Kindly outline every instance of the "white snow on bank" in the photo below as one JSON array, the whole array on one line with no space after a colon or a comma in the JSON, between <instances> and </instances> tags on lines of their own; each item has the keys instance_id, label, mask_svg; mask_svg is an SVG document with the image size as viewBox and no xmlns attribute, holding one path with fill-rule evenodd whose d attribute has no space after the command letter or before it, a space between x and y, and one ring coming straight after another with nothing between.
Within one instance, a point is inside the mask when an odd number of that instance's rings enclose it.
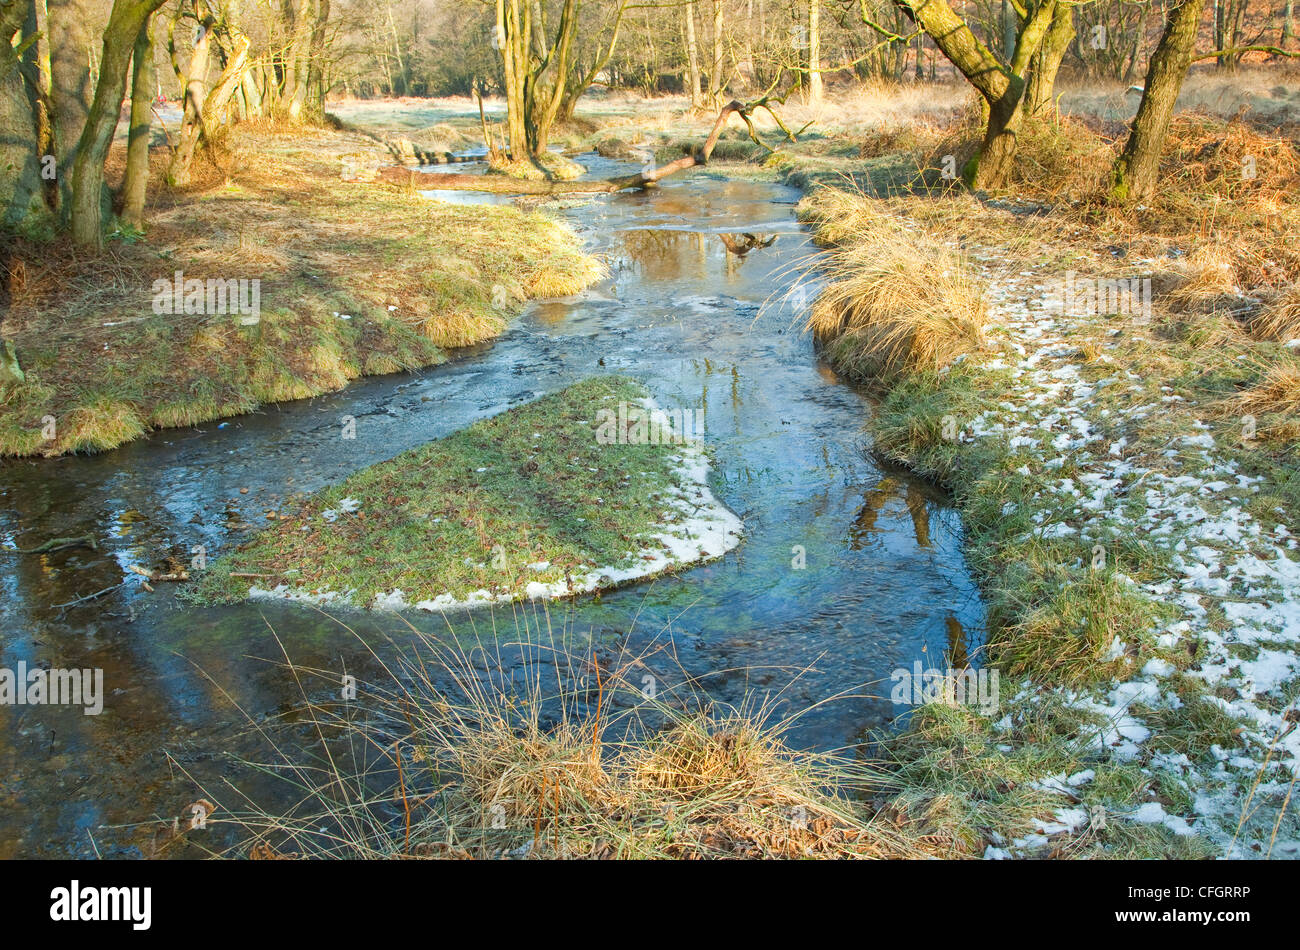
<instances>
[{"instance_id":1,"label":"white snow on bank","mask_svg":"<svg viewBox=\"0 0 1300 950\"><path fill-rule=\"evenodd\" d=\"M1149 773L1163 772L1187 787L1195 801L1190 815L1171 814L1172 806L1149 801L1109 820L1163 825L1176 834L1203 835L1226 857L1300 857L1300 794L1295 795L1279 823L1280 805L1300 775L1300 715L1293 697L1300 668L1300 572L1294 526L1256 520L1245 509L1246 497L1268 486L1243 473L1185 401L1164 386L1160 398L1119 415L1099 406L1097 394L1110 386L1142 393L1141 377L1120 367L1104 348L1092 367L1106 377L1090 383L1083 378L1076 331L1094 337L1098 319L1062 313L1051 287L1032 275L1005 276L995 253L986 256L993 334L1002 338L1007 355L988 364L1010 372L1015 381L999 404L964 425L962 440L998 439L1033 459L1019 470L1050 474L1069 463L1073 477L1059 479L1035 497L1037 531L1044 537L1077 538L1083 548L1121 536L1147 542L1171 554L1172 571L1143 587L1151 597L1176 607L1180 616L1149 635L1164 650L1199 649L1200 663L1185 674L1205 681L1211 701L1246 723L1237 743L1200 761L1150 749L1151 731L1132 706L1178 711L1183 706L1175 691L1175 665L1156 657L1095 695L1067 695L1074 704L1103 714L1111 725L1098 740L1098 751L1119 761L1133 762ZM1143 419L1159 420L1174 412L1187 419L1186 430L1154 460L1131 450L1131 438L1098 432ZM1008 846L989 847L985 856L994 859L1032 854L1073 823L1073 813ZM1124 658L1129 648L1117 639L1110 659Z\"/></svg>"},{"instance_id":2,"label":"white snow on bank","mask_svg":"<svg viewBox=\"0 0 1300 950\"><path fill-rule=\"evenodd\" d=\"M520 600L554 599L611 588L663 574L667 571L720 558L739 544L743 536L742 521L713 494L707 482L711 467L708 456L697 441L673 446L676 466L668 504L680 519L657 526L652 534L642 535L654 545L625 555L631 566L595 568L580 576L552 582L531 581L521 590L491 592L482 588L459 598L449 591L411 604L402 590L377 593L369 605L374 609L394 611L413 608L433 612L450 611ZM283 599L315 603L346 602L354 592L305 592L282 584L272 589L251 588L248 597L259 599ZM652 399L640 401L651 414L650 428L673 432L673 422ZM339 506L350 514L360 506L352 499L345 499ZM546 570L548 561L529 564L531 570ZM322 513L331 522L339 516L337 509Z\"/></svg>"}]
</instances>

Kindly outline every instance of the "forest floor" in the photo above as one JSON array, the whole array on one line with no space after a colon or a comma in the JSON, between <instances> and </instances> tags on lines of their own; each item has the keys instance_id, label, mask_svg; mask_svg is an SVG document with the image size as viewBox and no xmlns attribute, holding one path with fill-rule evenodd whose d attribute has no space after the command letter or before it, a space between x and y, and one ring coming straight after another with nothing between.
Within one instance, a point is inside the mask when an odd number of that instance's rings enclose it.
<instances>
[{"instance_id":1,"label":"forest floor","mask_svg":"<svg viewBox=\"0 0 1300 950\"><path fill-rule=\"evenodd\" d=\"M385 151L373 140L351 132L244 124L229 135L217 164L198 157L193 185L179 190L164 186L166 151L155 149L147 234L115 231L101 256L86 256L62 241L36 235L16 241L10 253L5 334L17 353L26 381L0 383L0 454L22 456L111 449L158 427L187 426L249 412L261 405L338 390L360 376L397 372L444 362L448 349L493 338L528 299L574 293L594 281L602 272L569 228L552 216L506 207L450 206L372 182L343 180L344 168L387 160ZM110 162L110 181L122 162L120 143Z\"/></svg>"}]
</instances>

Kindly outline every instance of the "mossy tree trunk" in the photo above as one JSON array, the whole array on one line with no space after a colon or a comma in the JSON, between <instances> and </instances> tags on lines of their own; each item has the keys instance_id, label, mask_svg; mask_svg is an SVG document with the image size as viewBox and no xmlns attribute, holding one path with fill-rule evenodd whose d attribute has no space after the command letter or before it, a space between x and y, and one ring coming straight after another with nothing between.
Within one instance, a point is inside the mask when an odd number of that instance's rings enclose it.
<instances>
[{"instance_id":1,"label":"mossy tree trunk","mask_svg":"<svg viewBox=\"0 0 1300 950\"><path fill-rule=\"evenodd\" d=\"M1054 114L1056 110L1055 97L1055 81L1063 59L1075 37L1074 14L1074 3L1058 2L1042 44L1032 58L1024 99L1025 116L1032 117Z\"/></svg>"},{"instance_id":2,"label":"mossy tree trunk","mask_svg":"<svg viewBox=\"0 0 1300 950\"><path fill-rule=\"evenodd\" d=\"M945 0L893 0L907 15L932 38L938 48L980 95L987 110L987 124L983 142L977 154L966 167L963 178L975 189L994 189L1006 186L1013 168L1018 131L1023 115L1020 105L1026 84L1025 75L1052 22L1059 0L1046 0L1030 5L1017 33L1009 64L1001 62Z\"/></svg>"},{"instance_id":3,"label":"mossy tree trunk","mask_svg":"<svg viewBox=\"0 0 1300 950\"><path fill-rule=\"evenodd\" d=\"M78 142L71 178L72 205L70 219L72 238L79 244L97 248L102 244L101 194L103 187L104 165L118 121L126 86L127 75L137 38L145 22L164 0L115 0L104 34L98 80L86 124Z\"/></svg>"},{"instance_id":4,"label":"mossy tree trunk","mask_svg":"<svg viewBox=\"0 0 1300 950\"><path fill-rule=\"evenodd\" d=\"M47 0L47 16L50 44L51 87L50 92L53 114L53 128L57 173L57 203L62 220L66 223L71 210L71 171L74 166L78 144L87 122L94 89L94 77L91 71L92 48L95 42L96 11L90 0Z\"/></svg>"},{"instance_id":5,"label":"mossy tree trunk","mask_svg":"<svg viewBox=\"0 0 1300 950\"><path fill-rule=\"evenodd\" d=\"M8 225L17 224L42 209L39 132L32 98L26 89L20 54L13 43L28 18L24 4L14 3L9 6L0 6L0 199L0 224Z\"/></svg>"},{"instance_id":6,"label":"mossy tree trunk","mask_svg":"<svg viewBox=\"0 0 1300 950\"><path fill-rule=\"evenodd\" d=\"M1149 200L1155 193L1160 157L1175 105L1191 63L1205 0L1184 0L1170 11L1163 34L1149 64L1142 98L1123 151L1112 168L1112 197L1122 203Z\"/></svg>"},{"instance_id":7,"label":"mossy tree trunk","mask_svg":"<svg viewBox=\"0 0 1300 950\"><path fill-rule=\"evenodd\" d=\"M122 217L127 224L138 230L143 229L145 204L149 174L149 153L152 130L152 101L156 84L152 22L149 17L139 32L133 51L133 68L131 102L126 168L122 190L123 206Z\"/></svg>"}]
</instances>

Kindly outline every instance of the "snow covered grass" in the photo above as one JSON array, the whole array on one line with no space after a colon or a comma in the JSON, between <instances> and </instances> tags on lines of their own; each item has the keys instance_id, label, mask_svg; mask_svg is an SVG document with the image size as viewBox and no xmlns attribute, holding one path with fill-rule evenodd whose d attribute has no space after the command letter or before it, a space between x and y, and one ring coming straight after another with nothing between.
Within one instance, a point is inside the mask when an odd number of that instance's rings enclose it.
<instances>
[{"instance_id":1,"label":"snow covered grass","mask_svg":"<svg viewBox=\"0 0 1300 950\"><path fill-rule=\"evenodd\" d=\"M988 601L990 630L986 664L1002 669L1006 701L996 722L949 708L923 708L902 736L885 742L903 788L895 805L922 815L959 850L994 857L1040 855L1171 856L1202 852L1233 856L1300 856L1300 823L1290 797L1300 766L1300 545L1293 533L1300 507L1294 405L1287 399L1291 350L1230 328L1211 341L1202 328L1225 319L1222 313L1090 314L1063 309L1056 287L1066 266L1107 277L1155 272L1160 261L1115 259L1082 236L1054 245L1056 223L1044 222L1033 256L1007 253L1005 246L966 247L989 287L989 351L960 359L947 369L910 375L891 386L871 420L877 452L946 483L964 514L968 558ZM985 227L1027 231L1023 220L1007 227L1002 212L984 209ZM1030 782L1051 801L1028 793Z\"/></svg>"},{"instance_id":2,"label":"snow covered grass","mask_svg":"<svg viewBox=\"0 0 1300 950\"><path fill-rule=\"evenodd\" d=\"M660 429L654 442L641 442L634 427L616 445L598 439L601 409L618 415L620 402L666 421L638 383L614 376L580 383L358 472L315 496L212 567L192 595L201 601L230 601L248 597L335 602L393 610L410 607L438 611L513 600L563 597L612 587L718 557L740 543L741 523L708 489L709 459L697 441L676 441L682 427Z\"/></svg>"}]
</instances>

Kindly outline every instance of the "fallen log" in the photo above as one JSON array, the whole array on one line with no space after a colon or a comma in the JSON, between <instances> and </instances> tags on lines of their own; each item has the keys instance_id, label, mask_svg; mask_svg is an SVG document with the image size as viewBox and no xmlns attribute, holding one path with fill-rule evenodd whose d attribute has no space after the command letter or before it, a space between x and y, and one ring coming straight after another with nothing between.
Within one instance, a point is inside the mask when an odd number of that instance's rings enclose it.
<instances>
[{"instance_id":1,"label":"fallen log","mask_svg":"<svg viewBox=\"0 0 1300 950\"><path fill-rule=\"evenodd\" d=\"M763 146L754 129L750 116L756 108L770 109L767 96L754 102L744 104L735 99L722 108L707 139L698 153L683 156L671 162L635 174L596 181L572 181L516 179L502 175L436 174L416 171L402 166L387 166L380 169L378 176L380 180L402 187L413 187L431 190L467 190L502 194L537 195L584 193L614 193L622 190L653 187L660 180L689 168L707 165L728 117L737 113L745 123L753 139Z\"/></svg>"},{"instance_id":2,"label":"fallen log","mask_svg":"<svg viewBox=\"0 0 1300 950\"><path fill-rule=\"evenodd\" d=\"M11 552L21 554L37 554L48 553L75 547L88 547L95 551L99 551L96 539L90 535L74 537L61 537L52 539L32 548L14 548Z\"/></svg>"}]
</instances>

